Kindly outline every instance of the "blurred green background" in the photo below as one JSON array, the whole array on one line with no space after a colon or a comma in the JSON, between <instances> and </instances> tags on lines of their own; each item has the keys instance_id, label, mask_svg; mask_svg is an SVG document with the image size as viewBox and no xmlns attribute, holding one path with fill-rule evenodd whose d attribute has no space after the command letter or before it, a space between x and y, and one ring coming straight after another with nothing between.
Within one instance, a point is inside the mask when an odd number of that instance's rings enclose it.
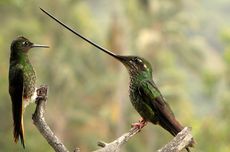
<instances>
[{"instance_id":1,"label":"blurred green background","mask_svg":"<svg viewBox=\"0 0 230 152\"><path fill-rule=\"evenodd\" d=\"M153 67L153 78L173 110L177 118L183 125L192 127L192 132L197 143L194 151L199 152L230 152L230 120L228 115L230 110L230 7L230 0L203 0L199 1L187 0L115 0L64 0L48 1L0 0L0 19L1 24L0 33L0 118L0 151L49 152L53 151L33 124L31 118L36 105L31 105L26 109L25 118L26 149L24 151L20 144L15 145L13 141L12 126L11 103L8 93L8 74L10 46L12 40L21 34L33 42L50 45L51 49L33 49L30 53L30 57L38 76L37 85L44 84L49 85L49 95L46 114L47 122L56 134L71 151L78 146L83 152L97 149L96 141L101 140L109 142L129 130L131 123L137 121L140 117L131 105L128 95L128 86L129 80L127 71L122 65L111 57L99 51L61 27L41 12L39 6L44 8L94 41L118 54L125 55L137 55L145 58L150 61ZM160 127L149 124L137 135L124 146L123 150L128 152L155 151L172 139L171 135Z\"/></svg>"}]
</instances>

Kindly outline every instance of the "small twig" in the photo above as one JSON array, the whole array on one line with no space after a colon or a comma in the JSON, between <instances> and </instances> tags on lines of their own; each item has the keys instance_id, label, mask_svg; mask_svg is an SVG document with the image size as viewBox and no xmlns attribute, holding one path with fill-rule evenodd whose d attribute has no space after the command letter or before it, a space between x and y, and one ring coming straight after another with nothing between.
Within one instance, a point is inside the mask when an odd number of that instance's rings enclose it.
<instances>
[{"instance_id":1,"label":"small twig","mask_svg":"<svg viewBox=\"0 0 230 152\"><path fill-rule=\"evenodd\" d=\"M100 141L98 142L98 146L103 147L93 152L119 152L122 146L133 136L139 132L140 132L141 129L138 129L134 127L130 129L129 132L126 133L121 136L115 140L109 143L107 143Z\"/></svg>"},{"instance_id":2,"label":"small twig","mask_svg":"<svg viewBox=\"0 0 230 152\"><path fill-rule=\"evenodd\" d=\"M33 121L34 124L43 136L56 152L69 152L65 146L64 145L52 131L48 125L45 120L44 115L45 109L44 111L44 106L47 101L47 97L48 93L47 94L48 87L46 86L42 86L38 89L37 93L38 97L36 99L36 105L37 103L36 109L32 117Z\"/></svg>"},{"instance_id":3,"label":"small twig","mask_svg":"<svg viewBox=\"0 0 230 152\"><path fill-rule=\"evenodd\" d=\"M190 132L191 130L190 128L186 127L179 133L178 133L176 137L175 137L167 144L159 150L156 152L179 152L181 151L188 146L192 142L193 138L193 137Z\"/></svg>"}]
</instances>

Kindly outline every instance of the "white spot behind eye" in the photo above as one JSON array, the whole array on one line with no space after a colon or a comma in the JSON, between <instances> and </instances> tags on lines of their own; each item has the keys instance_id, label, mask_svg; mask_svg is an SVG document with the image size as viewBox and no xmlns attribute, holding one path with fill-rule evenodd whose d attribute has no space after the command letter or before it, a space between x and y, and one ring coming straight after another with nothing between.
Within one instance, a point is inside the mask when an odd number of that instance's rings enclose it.
<instances>
[{"instance_id":1,"label":"white spot behind eye","mask_svg":"<svg viewBox=\"0 0 230 152\"><path fill-rule=\"evenodd\" d=\"M147 69L147 65L145 64L143 65L145 69Z\"/></svg>"},{"instance_id":2,"label":"white spot behind eye","mask_svg":"<svg viewBox=\"0 0 230 152\"><path fill-rule=\"evenodd\" d=\"M21 43L24 45L27 43L25 41Z\"/></svg>"},{"instance_id":3,"label":"white spot behind eye","mask_svg":"<svg viewBox=\"0 0 230 152\"><path fill-rule=\"evenodd\" d=\"M142 63L142 60L141 59L137 59L138 61L138 62Z\"/></svg>"}]
</instances>

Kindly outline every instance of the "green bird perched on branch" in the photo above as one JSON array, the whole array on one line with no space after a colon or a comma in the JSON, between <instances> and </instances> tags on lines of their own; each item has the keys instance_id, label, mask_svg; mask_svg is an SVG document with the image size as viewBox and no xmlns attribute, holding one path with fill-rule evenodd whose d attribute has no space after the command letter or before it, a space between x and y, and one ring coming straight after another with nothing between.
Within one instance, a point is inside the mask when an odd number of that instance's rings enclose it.
<instances>
[{"instance_id":1,"label":"green bird perched on branch","mask_svg":"<svg viewBox=\"0 0 230 152\"><path fill-rule=\"evenodd\" d=\"M28 54L29 50L32 48L39 47L48 48L48 46L35 44L31 42L27 39L23 36L19 37L11 43L10 63L9 72L9 93L11 97L14 127L14 141L17 143L20 137L20 139L24 149L25 148L24 137L24 133L23 116L24 108L28 105L30 101L34 100L36 97L35 89L36 77L35 72L29 59Z\"/></svg>"},{"instance_id":2,"label":"green bird perched on branch","mask_svg":"<svg viewBox=\"0 0 230 152\"><path fill-rule=\"evenodd\" d=\"M152 79L152 68L150 63L144 59L140 57L134 56L125 56L117 55L102 47L91 41L80 34L63 23L43 9L41 9L43 12L60 24L72 32L92 45L99 49L118 60L125 66L129 73L130 80L129 89L129 94L131 102L137 112L141 115L142 119L137 123L132 124L134 127L141 128L145 126L147 122L151 122L159 125L168 131L174 136L175 136L184 128L176 119L171 109L164 99L161 93L157 87ZM195 144L193 140L189 146L191 147ZM187 147L187 152L190 149Z\"/></svg>"}]
</instances>

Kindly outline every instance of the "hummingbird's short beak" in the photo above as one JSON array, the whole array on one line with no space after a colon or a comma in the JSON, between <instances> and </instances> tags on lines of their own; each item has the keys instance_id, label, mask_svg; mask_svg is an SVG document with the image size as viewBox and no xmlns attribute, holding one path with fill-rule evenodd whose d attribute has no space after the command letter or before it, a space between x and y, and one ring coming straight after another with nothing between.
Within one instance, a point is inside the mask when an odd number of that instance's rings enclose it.
<instances>
[{"instance_id":1,"label":"hummingbird's short beak","mask_svg":"<svg viewBox=\"0 0 230 152\"><path fill-rule=\"evenodd\" d=\"M38 47L45 48L49 48L49 46L47 45L34 44L33 43L31 47L33 47L31 48Z\"/></svg>"}]
</instances>

